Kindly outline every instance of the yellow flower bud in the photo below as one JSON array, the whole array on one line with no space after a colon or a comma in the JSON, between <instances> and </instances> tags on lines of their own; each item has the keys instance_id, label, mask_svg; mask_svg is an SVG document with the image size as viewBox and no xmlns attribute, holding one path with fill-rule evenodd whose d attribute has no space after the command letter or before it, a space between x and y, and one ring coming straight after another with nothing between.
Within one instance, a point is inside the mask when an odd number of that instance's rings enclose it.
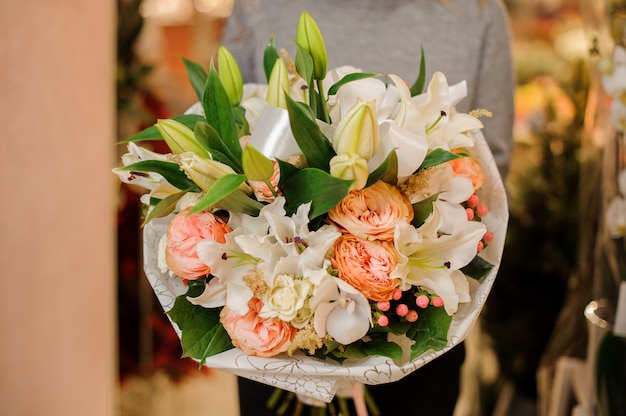
<instances>
[{"instance_id":1,"label":"yellow flower bud","mask_svg":"<svg viewBox=\"0 0 626 416\"><path fill-rule=\"evenodd\" d=\"M364 188L367 182L369 175L367 161L362 158L358 155L353 153L344 153L334 156L330 161L330 175L340 179L353 180L354 182L349 190L358 190Z\"/></svg>"},{"instance_id":2,"label":"yellow flower bud","mask_svg":"<svg viewBox=\"0 0 626 416\"><path fill-rule=\"evenodd\" d=\"M289 94L290 86L287 67L284 61L279 58L276 61L271 72L268 84L267 95L266 100L269 105L285 109L287 108L285 94Z\"/></svg>"},{"instance_id":3,"label":"yellow flower bud","mask_svg":"<svg viewBox=\"0 0 626 416\"><path fill-rule=\"evenodd\" d=\"M310 14L305 11L300 16L297 27L296 42L312 56L314 65L314 78L318 80L323 80L326 76L328 58L324 40L317 24Z\"/></svg>"},{"instance_id":4,"label":"yellow flower bud","mask_svg":"<svg viewBox=\"0 0 626 416\"><path fill-rule=\"evenodd\" d=\"M202 189L206 192L215 182L215 181L225 175L235 173L233 169L227 165L217 161L202 157L190 152L180 154L179 164L181 168L187 175L194 182ZM243 184L241 189L250 192L250 189L247 185Z\"/></svg>"},{"instance_id":5,"label":"yellow flower bud","mask_svg":"<svg viewBox=\"0 0 626 416\"><path fill-rule=\"evenodd\" d=\"M338 154L347 153L354 153L368 161L374 156L379 144L379 130L377 121L374 101L365 102L359 99L356 103L340 121L335 132L333 139L333 147Z\"/></svg>"},{"instance_id":6,"label":"yellow flower bud","mask_svg":"<svg viewBox=\"0 0 626 416\"><path fill-rule=\"evenodd\" d=\"M183 124L172 119L161 119L156 122L156 127L172 152L172 153L179 154L186 152L192 152L201 156L208 156L209 154L207 150L200 146L196 139L193 131Z\"/></svg>"},{"instance_id":7,"label":"yellow flower bud","mask_svg":"<svg viewBox=\"0 0 626 416\"><path fill-rule=\"evenodd\" d=\"M229 50L225 46L220 46L218 50L218 61L219 77L229 98L231 105L235 106L239 104L243 95L243 79L238 64Z\"/></svg>"},{"instance_id":8,"label":"yellow flower bud","mask_svg":"<svg viewBox=\"0 0 626 416\"><path fill-rule=\"evenodd\" d=\"M242 165L244 173L249 180L256 181L268 181L274 173L274 167L272 161L262 154L260 151L250 144L248 144L243 148L242 159Z\"/></svg>"}]
</instances>

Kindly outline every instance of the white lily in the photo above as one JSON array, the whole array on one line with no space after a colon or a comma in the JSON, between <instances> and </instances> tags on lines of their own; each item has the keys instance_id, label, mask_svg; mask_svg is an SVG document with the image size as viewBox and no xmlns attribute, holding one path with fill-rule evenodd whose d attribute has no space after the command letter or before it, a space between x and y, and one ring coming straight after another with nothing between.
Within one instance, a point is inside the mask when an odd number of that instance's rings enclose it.
<instances>
[{"instance_id":1,"label":"white lily","mask_svg":"<svg viewBox=\"0 0 626 416\"><path fill-rule=\"evenodd\" d=\"M203 294L196 298L189 298L189 302L205 307L212 307L228 305L231 310L238 314L243 315L248 311L247 305L253 294L252 290L245 284L244 277L254 269L259 260L243 253L235 241L236 235L245 231L236 229L225 236L226 241L222 244L213 240L202 240L197 243L196 250L199 259L210 267L213 278L205 288Z\"/></svg>"},{"instance_id":2,"label":"white lily","mask_svg":"<svg viewBox=\"0 0 626 416\"><path fill-rule=\"evenodd\" d=\"M436 202L442 219L446 219L437 230L445 234L451 234L459 222L467 222L467 215L462 205L474 192L471 180L466 177L460 176L455 176L450 164L442 164L435 168L426 170L419 174L419 186L414 189L409 187L411 191L408 196L411 203L416 203L432 196L438 194Z\"/></svg>"},{"instance_id":3,"label":"white lily","mask_svg":"<svg viewBox=\"0 0 626 416\"><path fill-rule=\"evenodd\" d=\"M485 225L479 222L471 221L460 222L456 224L456 229L450 234L439 235L439 228L442 222L441 215L436 204L433 213L419 229L415 229L410 224L399 223L396 229L395 239L395 245L400 255L400 261L394 275L402 280L404 287L414 286L424 288L442 298L446 312L450 315L456 312L461 299L466 299L469 295L469 288L458 283L452 272L458 270L468 264L476 256L478 243L486 231Z\"/></svg>"},{"instance_id":4,"label":"white lily","mask_svg":"<svg viewBox=\"0 0 626 416\"><path fill-rule=\"evenodd\" d=\"M483 124L476 118L468 114L458 113L454 110L455 101L445 75L440 72L435 72L428 86L427 92L411 99L411 104L404 102L404 109L399 113L398 124L418 134L425 134L428 142L430 149L441 148L448 150L460 147L470 147L474 145L472 138L465 133L469 131L482 128Z\"/></svg>"},{"instance_id":5,"label":"white lily","mask_svg":"<svg viewBox=\"0 0 626 416\"><path fill-rule=\"evenodd\" d=\"M111 169L120 179L124 183L138 186L149 190L151 194L147 197L148 203L150 197L163 198L178 192L180 192L180 190L167 182L162 175L152 172L135 172L118 168ZM124 166L128 166L134 163L147 160L155 160L167 162L171 162L166 155L161 154L151 151L132 142L129 142L127 147L129 152L123 155L121 159Z\"/></svg>"},{"instance_id":6,"label":"white lily","mask_svg":"<svg viewBox=\"0 0 626 416\"><path fill-rule=\"evenodd\" d=\"M346 83L340 88L335 96L330 96L328 100L329 112L331 118L334 124L338 123L346 115L359 99L366 101L374 101L376 114L378 121L382 121L391 117L396 108L399 97L398 92L394 86L387 86L382 80L375 78L367 78ZM328 72L324 81L326 87L330 87L346 75L363 71L351 66L343 66L334 69Z\"/></svg>"},{"instance_id":7,"label":"white lily","mask_svg":"<svg viewBox=\"0 0 626 416\"><path fill-rule=\"evenodd\" d=\"M314 312L314 327L318 336L322 338L327 334L340 343L346 345L356 341L365 336L372 325L372 316L368 300L357 290L341 279L334 277L329 277L322 281L313 297L309 301L311 308Z\"/></svg>"}]
</instances>

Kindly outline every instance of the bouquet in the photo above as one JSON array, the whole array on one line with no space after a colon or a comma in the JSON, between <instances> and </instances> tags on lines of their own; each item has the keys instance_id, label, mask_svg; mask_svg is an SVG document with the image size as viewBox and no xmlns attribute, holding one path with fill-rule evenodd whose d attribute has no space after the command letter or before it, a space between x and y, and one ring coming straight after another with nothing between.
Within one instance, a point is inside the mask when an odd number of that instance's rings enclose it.
<instances>
[{"instance_id":1,"label":"bouquet","mask_svg":"<svg viewBox=\"0 0 626 416\"><path fill-rule=\"evenodd\" d=\"M200 101L185 114L164 120L126 140L130 152L122 157L123 167L113 169L123 181L150 190L141 199L145 203L144 242L145 271L155 293L180 337L184 354L203 364L294 392L302 396L329 403L339 388L352 383L377 384L396 381L447 351L466 338L490 291L501 258L508 215L504 188L490 152L480 131L485 109L462 115L454 105L467 94L465 83L449 86L443 73L435 73L426 88L423 53L418 79L410 86L397 76L369 73L349 66L328 70L325 45L315 20L305 11L298 22L296 59L280 54L272 39L264 52L267 85L243 84L237 63L225 47L218 49L217 70L212 61L208 73L197 63L183 60ZM158 154L138 145L139 140L164 140L172 153Z\"/></svg>"}]
</instances>

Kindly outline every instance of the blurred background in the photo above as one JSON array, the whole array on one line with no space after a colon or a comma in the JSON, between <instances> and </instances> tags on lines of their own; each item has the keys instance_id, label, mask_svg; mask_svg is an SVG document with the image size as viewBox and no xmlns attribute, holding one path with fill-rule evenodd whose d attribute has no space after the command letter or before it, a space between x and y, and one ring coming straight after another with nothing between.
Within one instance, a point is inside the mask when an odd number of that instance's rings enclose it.
<instances>
[{"instance_id":1,"label":"blurred background","mask_svg":"<svg viewBox=\"0 0 626 416\"><path fill-rule=\"evenodd\" d=\"M0 294L0 329L5 333L0 351L0 413L8 415L49 415L186 416L237 415L236 383L232 375L205 368L181 357L179 342L143 275L141 249L141 209L136 189L119 185L109 172L125 149L114 143L152 124L154 120L181 113L196 101L181 56L207 66L217 51L226 19L232 11L232 0L119 0L91 6L78 0L54 2L59 8L38 0L8 1L0 5L0 52L8 64L0 65L0 126L6 126L0 160L2 192L5 197L1 215L2 271ZM610 1L548 0L506 0L512 26L516 87L515 151L507 182L511 213L504 260L484 312L470 340L458 416L550 414L562 356L585 361L588 344L588 325L582 312L590 300L613 292L614 286L597 284L597 220L603 199L603 152L612 133L605 116L607 98L600 89L593 64L600 45L594 43L592 33L605 23L593 7ZM576 394L567 386L560 390L565 415L576 405ZM59 190L56 181L68 185Z\"/></svg>"}]
</instances>

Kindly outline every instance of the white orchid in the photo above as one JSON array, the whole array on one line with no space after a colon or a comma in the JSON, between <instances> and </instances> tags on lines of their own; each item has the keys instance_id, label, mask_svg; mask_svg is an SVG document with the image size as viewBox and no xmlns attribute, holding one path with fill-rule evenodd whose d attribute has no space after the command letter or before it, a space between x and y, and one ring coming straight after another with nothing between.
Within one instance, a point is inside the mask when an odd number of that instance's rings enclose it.
<instances>
[{"instance_id":1,"label":"white orchid","mask_svg":"<svg viewBox=\"0 0 626 416\"><path fill-rule=\"evenodd\" d=\"M314 327L318 337L323 338L327 334L340 343L346 345L361 339L365 335L372 325L372 316L368 300L356 289L341 279L334 277L329 277L322 281L314 295L310 300L310 306L314 313Z\"/></svg>"},{"instance_id":2,"label":"white orchid","mask_svg":"<svg viewBox=\"0 0 626 416\"><path fill-rule=\"evenodd\" d=\"M622 170L618 176L618 188L619 194L613 197L609 204L605 213L605 220L608 231L611 238L619 238L626 235L626 200L624 196L626 196L626 170Z\"/></svg>"},{"instance_id":3,"label":"white orchid","mask_svg":"<svg viewBox=\"0 0 626 416\"><path fill-rule=\"evenodd\" d=\"M394 274L402 280L405 289L411 286L423 288L438 295L443 299L446 312L451 315L457 311L459 302L463 299L468 299L469 289L454 272L467 265L476 256L478 243L486 231L485 225L479 222L471 221L458 222L454 231L450 234L440 234L440 229L443 219L439 210L435 204L433 213L420 228L416 229L409 224L399 223L396 229L394 239L396 248L400 254L400 261Z\"/></svg>"}]
</instances>

